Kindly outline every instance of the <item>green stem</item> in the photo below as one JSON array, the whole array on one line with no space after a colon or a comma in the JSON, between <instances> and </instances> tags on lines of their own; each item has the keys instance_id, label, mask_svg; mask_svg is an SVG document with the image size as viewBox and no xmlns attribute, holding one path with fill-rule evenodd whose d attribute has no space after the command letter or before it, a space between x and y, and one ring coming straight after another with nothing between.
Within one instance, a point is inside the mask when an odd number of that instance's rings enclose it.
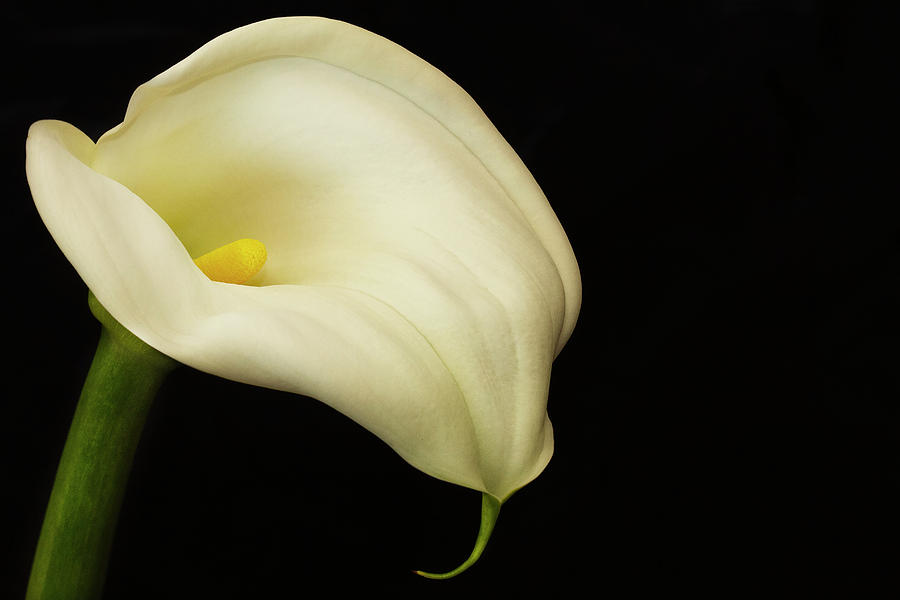
<instances>
[{"instance_id":1,"label":"green stem","mask_svg":"<svg viewBox=\"0 0 900 600\"><path fill-rule=\"evenodd\" d=\"M27 600L96 600L101 596L111 544L132 461L149 408L162 381L177 363L148 346L115 321L91 294L89 298L91 309L103 325L99 343L77 406L58 468L41 532L26 595Z\"/></svg>"},{"instance_id":2,"label":"green stem","mask_svg":"<svg viewBox=\"0 0 900 600\"><path fill-rule=\"evenodd\" d=\"M430 579L449 579L463 572L477 562L486 546L493 530L501 507L501 501L487 493L482 493L482 507L480 528L476 540L475 546L469 557L463 563L453 570L443 573L432 573L420 571L413 571L417 574Z\"/></svg>"}]
</instances>

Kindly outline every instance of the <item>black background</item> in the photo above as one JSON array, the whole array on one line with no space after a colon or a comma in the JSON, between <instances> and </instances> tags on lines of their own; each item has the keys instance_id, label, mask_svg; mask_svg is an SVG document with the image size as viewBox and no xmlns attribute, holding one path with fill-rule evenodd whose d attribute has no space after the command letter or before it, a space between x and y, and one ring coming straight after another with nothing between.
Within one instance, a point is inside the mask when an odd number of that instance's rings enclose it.
<instances>
[{"instance_id":1,"label":"black background","mask_svg":"<svg viewBox=\"0 0 900 600\"><path fill-rule=\"evenodd\" d=\"M470 92L532 170L565 226L583 270L584 306L574 336L555 364L549 404L557 451L546 471L505 505L492 541L480 563L455 581L421 581L409 569L446 570L467 556L478 525L479 494L431 479L410 467L375 437L317 401L226 382L183 367L167 381L150 415L132 473L110 564L106 599L299 597L356 591L482 597L502 591L574 590L614 598L681 591L731 597L755 588L792 596L824 587L875 587L887 594L896 583L899 530L890 520L900 495L898 452L900 223L897 206L894 111L896 12L859 3L735 2L551 3L538 10L486 4L369 2L219 3L82 1L61 6L20 3L5 13L2 124L7 328L2 431L0 597L22 598L40 523L72 412L98 336L83 284L51 240L34 209L24 177L24 141L29 123L45 117L70 121L94 138L120 121L132 89L222 32L266 17L311 13L346 20L394 40L437 66Z\"/></svg>"}]
</instances>

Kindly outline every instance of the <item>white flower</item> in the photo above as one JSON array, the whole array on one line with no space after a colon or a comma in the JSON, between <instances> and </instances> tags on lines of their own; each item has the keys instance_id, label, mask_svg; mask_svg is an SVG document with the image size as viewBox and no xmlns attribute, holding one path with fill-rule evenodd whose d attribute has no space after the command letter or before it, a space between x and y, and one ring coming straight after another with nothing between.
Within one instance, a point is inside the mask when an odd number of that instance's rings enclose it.
<instances>
[{"instance_id":1,"label":"white flower","mask_svg":"<svg viewBox=\"0 0 900 600\"><path fill-rule=\"evenodd\" d=\"M540 473L552 454L553 435L546 408L551 363L573 331L582 293L578 268L566 236L536 181L472 99L441 72L392 42L346 23L316 18L280 18L250 25L220 36L135 91L123 122L94 142L70 124L45 120L32 125L27 144L27 175L37 207L52 236L97 298L118 321L149 345L187 365L229 379L314 397L334 407L376 434L414 466L438 478L489 493L501 501ZM209 280L190 259L242 237L264 242L269 262L243 286Z\"/></svg>"}]
</instances>

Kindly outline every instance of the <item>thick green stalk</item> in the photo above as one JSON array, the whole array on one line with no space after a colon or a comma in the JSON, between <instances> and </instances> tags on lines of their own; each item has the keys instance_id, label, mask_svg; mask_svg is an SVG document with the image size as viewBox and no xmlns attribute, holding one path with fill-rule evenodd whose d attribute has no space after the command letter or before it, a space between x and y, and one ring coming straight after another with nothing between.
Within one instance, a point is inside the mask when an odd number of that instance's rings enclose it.
<instances>
[{"instance_id":1,"label":"thick green stalk","mask_svg":"<svg viewBox=\"0 0 900 600\"><path fill-rule=\"evenodd\" d=\"M117 520L133 458L149 408L162 381L177 363L146 345L113 319L91 294L89 301L92 311L103 324L100 340L77 406L59 465L37 548L26 596L26 600L95 600L100 598Z\"/></svg>"}]
</instances>

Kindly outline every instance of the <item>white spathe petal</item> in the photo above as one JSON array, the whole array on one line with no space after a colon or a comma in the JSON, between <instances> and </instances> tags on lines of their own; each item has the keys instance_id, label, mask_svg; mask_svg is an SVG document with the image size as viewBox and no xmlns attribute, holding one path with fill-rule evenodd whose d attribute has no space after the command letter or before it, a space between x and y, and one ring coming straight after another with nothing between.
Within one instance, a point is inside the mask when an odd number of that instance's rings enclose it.
<instances>
[{"instance_id":1,"label":"white spathe petal","mask_svg":"<svg viewBox=\"0 0 900 600\"><path fill-rule=\"evenodd\" d=\"M195 266L171 229L138 197L115 181L93 171L82 162L93 154L93 143L70 124L44 120L32 126L27 143L27 173L37 207L53 237L104 306L140 338L161 351L196 368L244 382L321 398L365 425L416 466L435 476L478 489L484 489L465 403L449 373L424 338L395 311L357 291L331 287L282 285L262 288L215 283L208 280Z\"/></svg>"},{"instance_id":2,"label":"white spathe petal","mask_svg":"<svg viewBox=\"0 0 900 600\"><path fill-rule=\"evenodd\" d=\"M471 99L440 72L389 41L341 22L295 17L263 22L224 35L136 91L123 124L104 135L96 147L73 127L52 121L34 125L28 142L28 174L37 205L54 238L104 306L124 325L155 348L193 367L236 380L313 396L337 408L381 437L411 463L432 475L504 498L538 474L552 454L552 433L545 411L551 361L570 335L580 300L580 278L565 234L527 170ZM255 237L267 244L269 263L251 282L261 288L208 282L189 258L241 237Z\"/></svg>"}]
</instances>

